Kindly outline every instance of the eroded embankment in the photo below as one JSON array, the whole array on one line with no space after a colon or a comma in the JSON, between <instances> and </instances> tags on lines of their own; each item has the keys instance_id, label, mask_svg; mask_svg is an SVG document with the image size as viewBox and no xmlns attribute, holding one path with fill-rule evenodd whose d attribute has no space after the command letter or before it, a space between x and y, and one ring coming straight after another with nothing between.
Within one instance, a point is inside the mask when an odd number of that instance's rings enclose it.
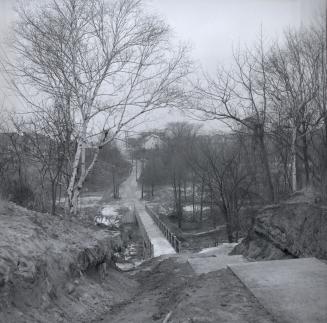
<instances>
[{"instance_id":1,"label":"eroded embankment","mask_svg":"<svg viewBox=\"0 0 327 323\"><path fill-rule=\"evenodd\" d=\"M102 311L108 311L112 305L129 297L136 287L136 283L124 277L112 267L112 258L114 250L121 247L121 241L120 234L103 229L84 226L76 220L72 221L65 220L45 214L29 211L10 203L0 211L0 322L88 322Z\"/></svg>"},{"instance_id":2,"label":"eroded embankment","mask_svg":"<svg viewBox=\"0 0 327 323\"><path fill-rule=\"evenodd\" d=\"M233 252L233 254L242 254L247 257L258 260L268 260L289 258L314 257L327 260L327 210L326 206L320 203L314 192L308 191L302 191L296 193L288 200L277 205L268 206L260 210L248 235L242 242Z\"/></svg>"}]
</instances>

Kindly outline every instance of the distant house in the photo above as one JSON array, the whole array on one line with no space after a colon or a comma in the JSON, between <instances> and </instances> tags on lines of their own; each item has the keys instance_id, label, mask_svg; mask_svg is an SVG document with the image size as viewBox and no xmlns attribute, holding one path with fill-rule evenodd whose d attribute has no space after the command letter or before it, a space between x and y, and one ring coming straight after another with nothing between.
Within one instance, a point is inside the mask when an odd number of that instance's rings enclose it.
<instances>
[{"instance_id":1,"label":"distant house","mask_svg":"<svg viewBox=\"0 0 327 323\"><path fill-rule=\"evenodd\" d=\"M163 142L159 136L155 134L151 134L144 138L143 147L146 150L150 150L157 149L161 147Z\"/></svg>"}]
</instances>

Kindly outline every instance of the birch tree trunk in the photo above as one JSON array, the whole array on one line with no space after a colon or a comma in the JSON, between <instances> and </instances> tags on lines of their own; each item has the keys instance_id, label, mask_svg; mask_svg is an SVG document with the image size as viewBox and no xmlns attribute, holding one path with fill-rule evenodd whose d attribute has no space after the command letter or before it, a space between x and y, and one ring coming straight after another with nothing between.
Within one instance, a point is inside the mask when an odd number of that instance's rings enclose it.
<instances>
[{"instance_id":1,"label":"birch tree trunk","mask_svg":"<svg viewBox=\"0 0 327 323\"><path fill-rule=\"evenodd\" d=\"M69 212L71 214L75 214L77 205L74 206L76 199L75 197L74 199L75 189L75 184L77 176L78 170L81 154L82 146L82 142L79 142L76 150L72 168L72 172L67 190L67 200Z\"/></svg>"}]
</instances>

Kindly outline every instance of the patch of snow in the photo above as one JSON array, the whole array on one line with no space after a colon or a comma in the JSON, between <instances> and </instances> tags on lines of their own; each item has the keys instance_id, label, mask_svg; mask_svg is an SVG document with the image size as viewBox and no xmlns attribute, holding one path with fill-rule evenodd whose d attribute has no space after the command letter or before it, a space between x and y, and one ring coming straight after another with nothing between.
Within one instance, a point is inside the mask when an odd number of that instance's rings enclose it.
<instances>
[{"instance_id":1,"label":"patch of snow","mask_svg":"<svg viewBox=\"0 0 327 323\"><path fill-rule=\"evenodd\" d=\"M116 263L116 266L123 271L127 271L135 268L135 265L132 263Z\"/></svg>"},{"instance_id":2,"label":"patch of snow","mask_svg":"<svg viewBox=\"0 0 327 323\"><path fill-rule=\"evenodd\" d=\"M118 210L117 206L113 205L109 205L105 206L101 211L101 214L106 217L109 216L116 216L118 213L117 208Z\"/></svg>"},{"instance_id":3,"label":"patch of snow","mask_svg":"<svg viewBox=\"0 0 327 323\"><path fill-rule=\"evenodd\" d=\"M97 205L98 203L102 198L102 196L96 195L92 196L83 196L79 197L79 199L78 204L80 208L93 207ZM65 197L61 197L58 201L59 204L65 204L67 200L67 198Z\"/></svg>"},{"instance_id":4,"label":"patch of snow","mask_svg":"<svg viewBox=\"0 0 327 323\"><path fill-rule=\"evenodd\" d=\"M220 244L216 247L212 247L203 249L199 252L199 254L216 255L227 255L232 251L234 247L240 243L242 239L239 239L239 241L234 243L224 243Z\"/></svg>"},{"instance_id":5,"label":"patch of snow","mask_svg":"<svg viewBox=\"0 0 327 323\"><path fill-rule=\"evenodd\" d=\"M102 224L106 226L111 227L118 228L119 226L119 218L116 218L104 216L96 216L95 219L95 223L98 224Z\"/></svg>"},{"instance_id":6,"label":"patch of snow","mask_svg":"<svg viewBox=\"0 0 327 323\"><path fill-rule=\"evenodd\" d=\"M95 223L98 224L102 224L111 227L117 228L120 226L120 222L121 216L119 213L119 208L121 208L121 204L116 204L112 205L108 204L109 205L104 206L101 211L101 215L99 215L95 217Z\"/></svg>"},{"instance_id":7,"label":"patch of snow","mask_svg":"<svg viewBox=\"0 0 327 323\"><path fill-rule=\"evenodd\" d=\"M83 208L87 207L91 207L97 205L98 203L102 198L102 196L83 196L85 197L80 197L79 202L79 206Z\"/></svg>"},{"instance_id":8,"label":"patch of snow","mask_svg":"<svg viewBox=\"0 0 327 323\"><path fill-rule=\"evenodd\" d=\"M99 201L102 197L103 196L95 195L93 196L84 196L80 197L80 200L83 201L87 202L94 201Z\"/></svg>"},{"instance_id":9,"label":"patch of snow","mask_svg":"<svg viewBox=\"0 0 327 323\"><path fill-rule=\"evenodd\" d=\"M192 212L193 210L193 205L187 205L183 207L183 210L186 212ZM204 212L204 210L208 210L211 208L207 206L205 206L202 208ZM200 205L195 205L195 210L200 210Z\"/></svg>"}]
</instances>

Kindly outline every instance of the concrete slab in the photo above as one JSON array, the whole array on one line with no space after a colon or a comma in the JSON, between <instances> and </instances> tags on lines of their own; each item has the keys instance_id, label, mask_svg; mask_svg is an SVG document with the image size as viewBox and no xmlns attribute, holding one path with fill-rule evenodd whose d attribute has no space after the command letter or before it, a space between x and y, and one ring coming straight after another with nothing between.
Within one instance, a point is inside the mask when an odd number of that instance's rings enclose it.
<instances>
[{"instance_id":1,"label":"concrete slab","mask_svg":"<svg viewBox=\"0 0 327 323\"><path fill-rule=\"evenodd\" d=\"M327 265L315 258L303 258L301 259L279 260L270 261L252 262L241 264L230 265L228 266L232 271L254 295L258 300L275 318L277 322L288 323L327 323Z\"/></svg>"},{"instance_id":2,"label":"concrete slab","mask_svg":"<svg viewBox=\"0 0 327 323\"><path fill-rule=\"evenodd\" d=\"M189 257L188 261L195 273L200 274L208 273L210 272L219 270L225 268L230 264L241 263L245 262L246 260L243 256L239 255L230 256L226 255L218 255L220 256L196 257Z\"/></svg>"}]
</instances>

